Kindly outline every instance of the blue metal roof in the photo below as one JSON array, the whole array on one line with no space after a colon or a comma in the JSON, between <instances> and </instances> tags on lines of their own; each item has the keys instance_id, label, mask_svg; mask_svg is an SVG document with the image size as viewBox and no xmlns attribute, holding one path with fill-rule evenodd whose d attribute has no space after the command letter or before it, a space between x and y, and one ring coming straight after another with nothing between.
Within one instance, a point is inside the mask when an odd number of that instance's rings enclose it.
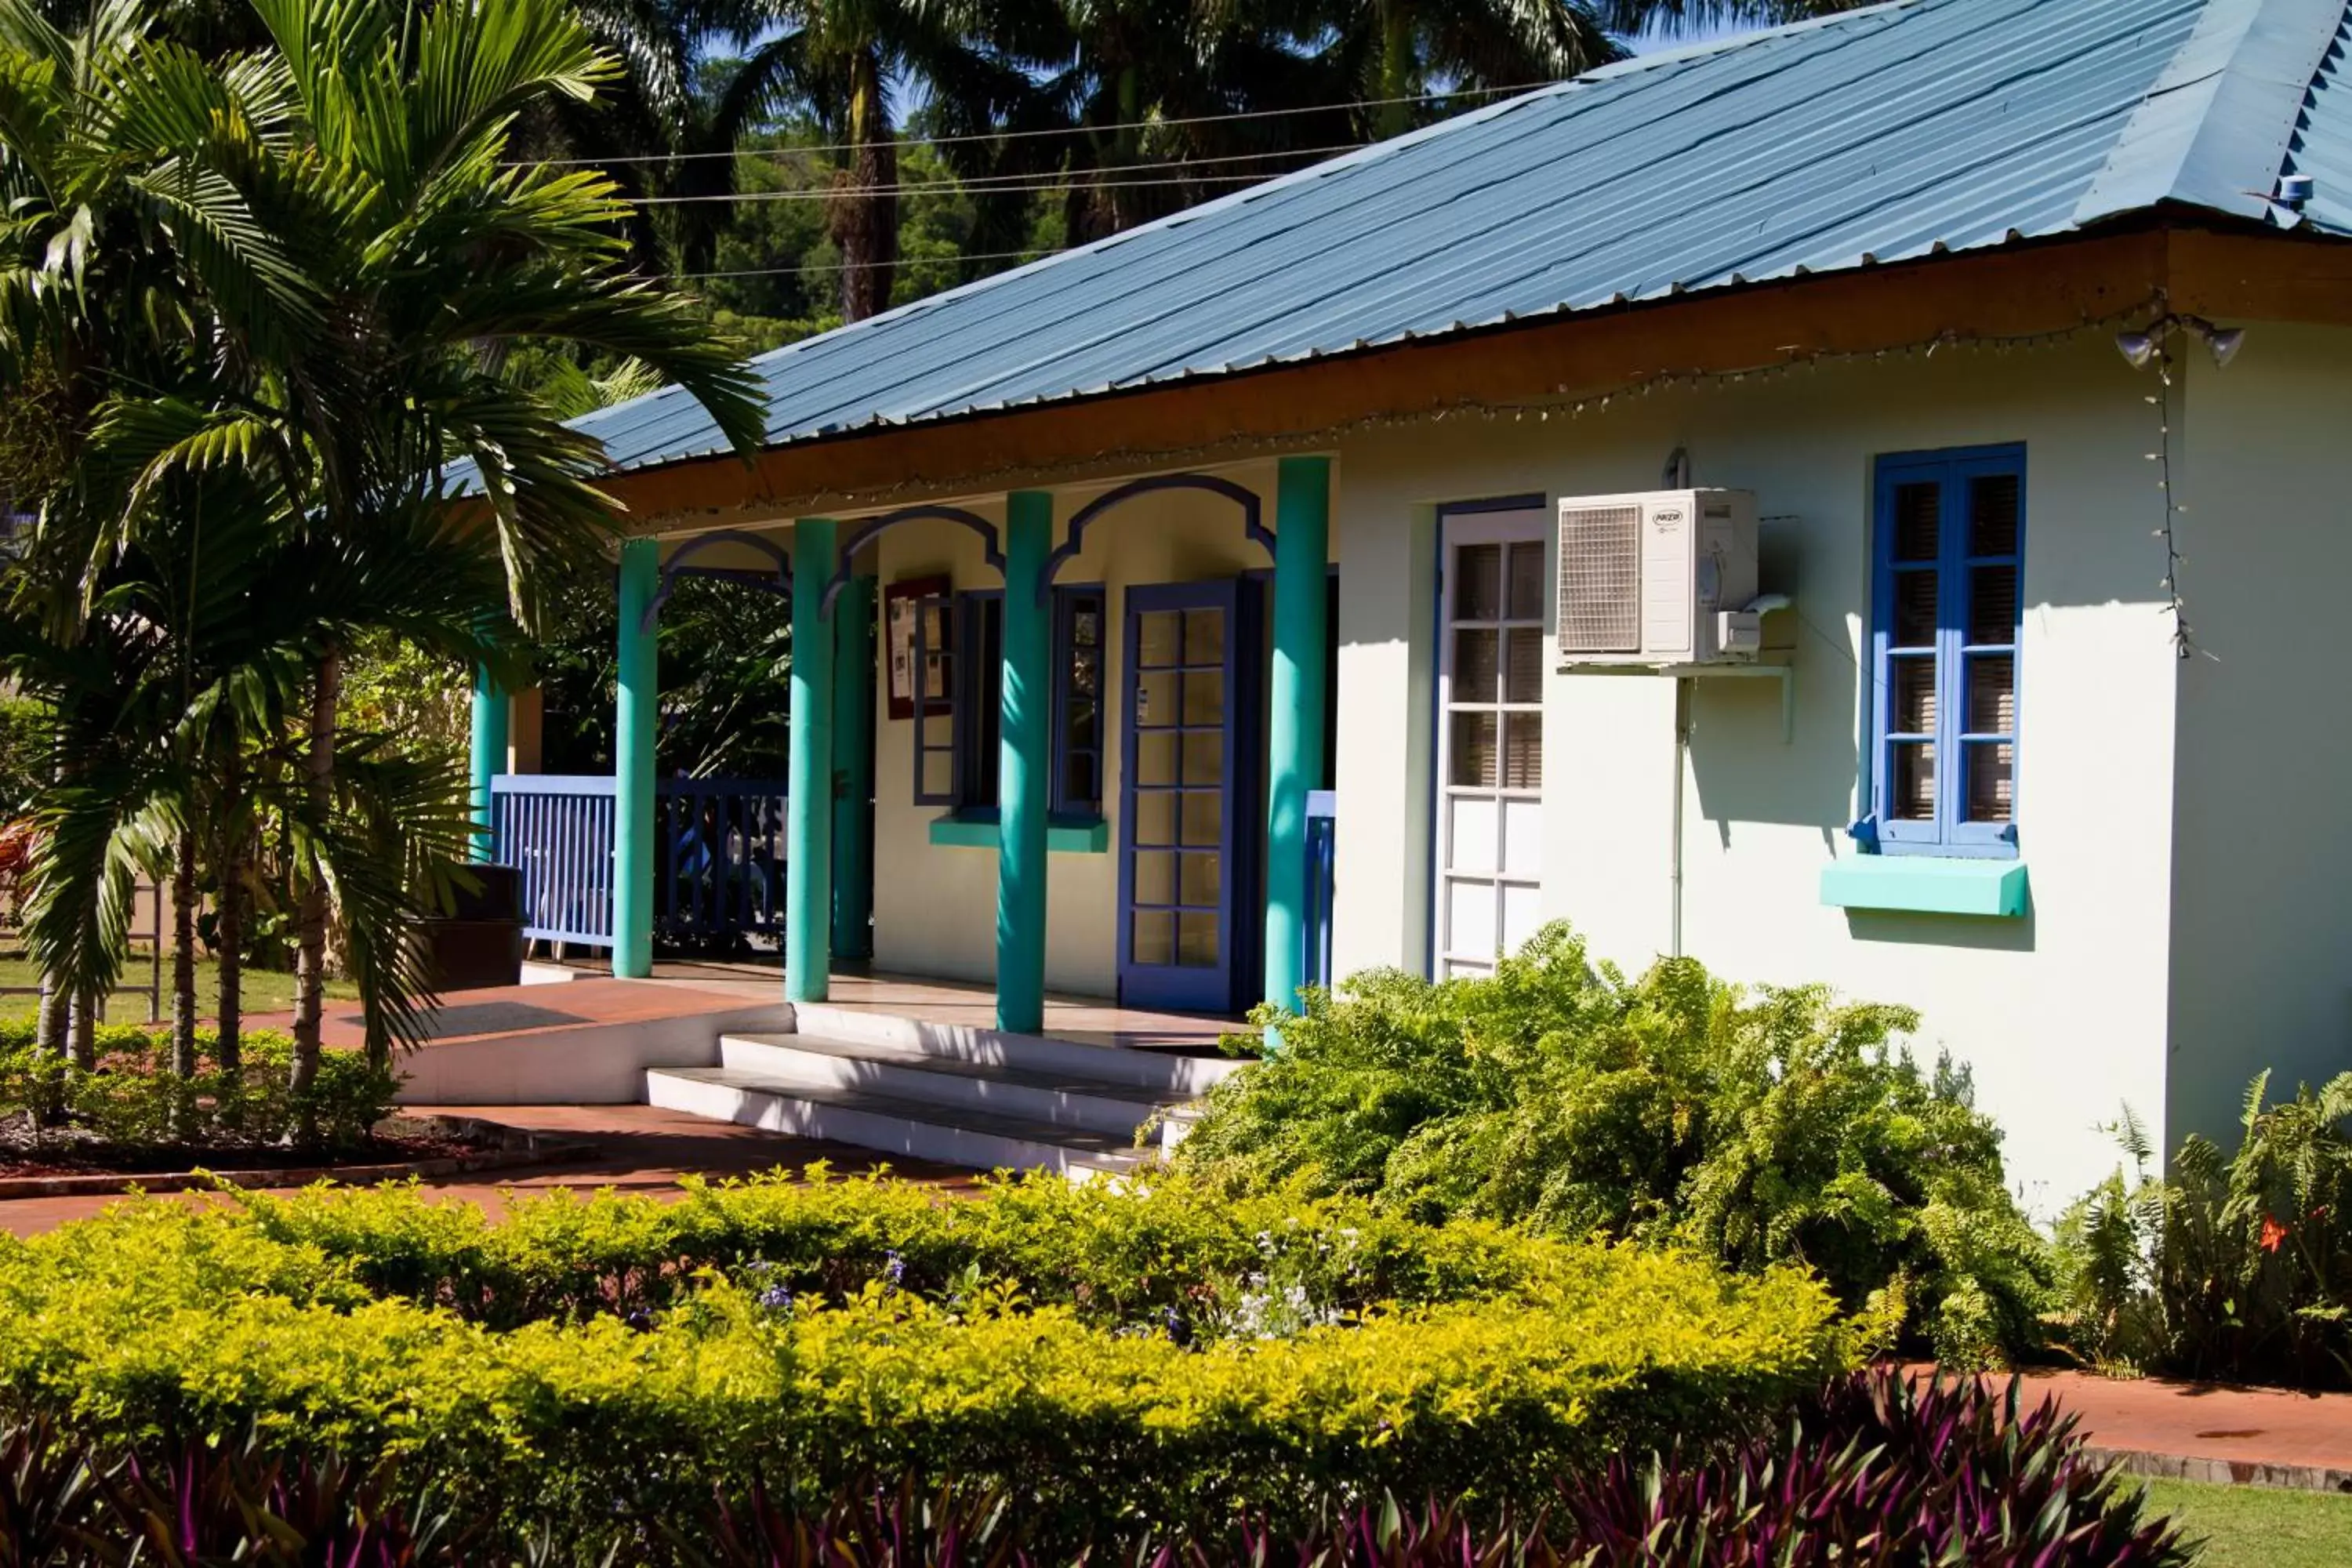
<instances>
[{"instance_id":1,"label":"blue metal roof","mask_svg":"<svg viewBox=\"0 0 2352 1568\"><path fill-rule=\"evenodd\" d=\"M761 356L772 443L1171 383L1614 303L2052 237L2167 204L2352 234L2352 87L2339 79L2348 37L2346 0L1899 0L1894 4L1606 68ZM718 431L690 395L672 387L579 420L625 469L722 451ZM2312 174L2318 195L2299 216L2269 202L2282 170Z\"/></svg>"}]
</instances>

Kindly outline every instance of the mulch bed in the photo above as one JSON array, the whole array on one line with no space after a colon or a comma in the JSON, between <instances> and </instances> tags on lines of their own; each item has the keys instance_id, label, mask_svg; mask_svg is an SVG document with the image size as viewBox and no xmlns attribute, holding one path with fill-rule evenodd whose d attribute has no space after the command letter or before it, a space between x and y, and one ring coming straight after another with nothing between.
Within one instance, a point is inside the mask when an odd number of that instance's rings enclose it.
<instances>
[{"instance_id":1,"label":"mulch bed","mask_svg":"<svg viewBox=\"0 0 2352 1568\"><path fill-rule=\"evenodd\" d=\"M324 1179L356 1184L417 1176L437 1176L557 1163L585 1157L592 1144L473 1118L395 1115L378 1124L366 1145L339 1150L259 1146L130 1148L108 1145L66 1129L47 1129L37 1142L28 1119L21 1114L0 1119L0 1200L139 1189L158 1193L225 1185L242 1187L299 1185Z\"/></svg>"}]
</instances>

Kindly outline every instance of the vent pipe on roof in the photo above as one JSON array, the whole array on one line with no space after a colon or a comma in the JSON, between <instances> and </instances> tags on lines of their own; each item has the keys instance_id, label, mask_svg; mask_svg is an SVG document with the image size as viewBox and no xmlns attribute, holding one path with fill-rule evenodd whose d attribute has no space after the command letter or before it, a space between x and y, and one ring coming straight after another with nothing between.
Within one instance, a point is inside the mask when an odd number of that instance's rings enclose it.
<instances>
[{"instance_id":1,"label":"vent pipe on roof","mask_svg":"<svg viewBox=\"0 0 2352 1568\"><path fill-rule=\"evenodd\" d=\"M2313 176L2304 174L2285 174L2279 177L2274 199L2280 205L2299 212L2313 197L2315 189Z\"/></svg>"}]
</instances>

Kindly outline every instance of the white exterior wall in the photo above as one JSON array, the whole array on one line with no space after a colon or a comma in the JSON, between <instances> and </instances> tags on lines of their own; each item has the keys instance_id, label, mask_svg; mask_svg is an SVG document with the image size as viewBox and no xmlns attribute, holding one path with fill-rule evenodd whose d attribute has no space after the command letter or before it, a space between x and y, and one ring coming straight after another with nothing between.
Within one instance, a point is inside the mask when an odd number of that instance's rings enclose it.
<instances>
[{"instance_id":1,"label":"white exterior wall","mask_svg":"<svg viewBox=\"0 0 2352 1568\"><path fill-rule=\"evenodd\" d=\"M2011 1170L2032 1207L2053 1210L2114 1166L2115 1152L2096 1129L2127 1101L2163 1131L2176 663L2155 600L2162 569L2147 376L2135 375L2102 340L2009 356L1965 353L1809 370L1765 382L1661 392L1551 421L1462 418L1368 435L1342 446L1337 522L1349 545L1341 580L1337 970L1425 965L1429 900L1432 600L1434 510L1443 503L1529 493L1559 497L1654 489L1670 451L1687 447L1696 483L1755 489L1767 525L1764 586L1795 593L1800 610L1795 743L1782 743L1778 684L1767 679L1700 680L1691 690L1691 752L1681 776L1682 948L1728 979L1764 983L1828 982L1851 996L1917 1006L1922 1056L1947 1049L1974 1071L1979 1102L2006 1128ZM2012 442L2027 444L2026 612L2020 676L2019 830L2032 912L2009 920L1845 911L1819 903L1821 868L1854 849L1843 830L1857 814L1873 458L1884 453ZM1545 910L1576 923L1601 954L1637 971L1674 946L1675 686L1664 679L1551 673L1546 698Z\"/></svg>"},{"instance_id":2,"label":"white exterior wall","mask_svg":"<svg viewBox=\"0 0 2352 1568\"><path fill-rule=\"evenodd\" d=\"M2179 444L2182 584L2196 655L2181 665L2180 737L2174 785L2179 810L2173 842L2170 1088L2177 1130L2234 1139L2238 1109L2249 1079L2270 1067L2273 1099L2352 1068L2352 833L2343 817L2352 789L2352 704L2343 670L2352 595L2352 492L2344 480L2343 446L2352 409L2352 331L2253 322L2231 364L2218 368L2194 342L2181 349L2187 387Z\"/></svg>"},{"instance_id":3,"label":"white exterior wall","mask_svg":"<svg viewBox=\"0 0 2352 1568\"><path fill-rule=\"evenodd\" d=\"M1271 566L1265 552L1244 536L1240 512L1232 503L1202 492L1145 494L1124 503L1088 526L1083 551L1060 570L1057 584L1107 586L1104 797L1111 831L1105 853L1052 852L1048 863L1046 984L1050 990L1102 998L1115 995L1120 730L1124 670L1124 589L1130 584L1221 579ZM875 965L881 971L986 982L994 976L998 858L993 848L933 846L928 828L947 808L913 805L913 722L889 720L886 684L877 679ZM942 573L961 590L1002 587L976 533L951 523L920 522L894 527L876 542L881 584ZM1220 471L1258 493L1269 526L1274 515L1274 468L1267 463ZM1072 514L1105 487L1056 492L1055 539L1063 541ZM961 503L992 521L1002 521L1002 500ZM1263 801L1238 807L1263 816Z\"/></svg>"}]
</instances>

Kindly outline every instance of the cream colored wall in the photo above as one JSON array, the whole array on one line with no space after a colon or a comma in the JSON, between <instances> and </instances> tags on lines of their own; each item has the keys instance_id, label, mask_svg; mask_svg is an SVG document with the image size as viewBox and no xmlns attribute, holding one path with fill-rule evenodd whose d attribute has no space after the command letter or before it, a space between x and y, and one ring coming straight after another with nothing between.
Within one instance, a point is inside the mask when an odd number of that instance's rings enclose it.
<instances>
[{"instance_id":1,"label":"cream colored wall","mask_svg":"<svg viewBox=\"0 0 2352 1568\"><path fill-rule=\"evenodd\" d=\"M1118 799L1121 776L1118 727L1123 676L1124 589L1130 584L1227 578L1271 564L1263 551L1244 537L1238 511L1231 503L1199 492L1160 492L1127 501L1089 526L1083 549L1057 575L1058 584L1103 584L1107 588L1107 664L1104 689L1109 720L1104 783L1110 849L1101 855L1057 851L1049 856L1047 985L1053 990L1093 996L1116 994ZM875 940L877 966L887 971L986 981L994 976L997 857L993 848L934 847L928 827L945 808L912 805L912 721L889 721L886 691L877 681ZM880 583L947 574L959 590L1002 586L975 534L954 524L925 522L895 527L877 541ZM1223 471L1259 493L1269 524L1274 502L1274 467L1269 463ZM1055 540L1062 541L1071 515L1100 489L1057 491ZM1002 503L965 503L993 521L1002 519Z\"/></svg>"},{"instance_id":2,"label":"cream colored wall","mask_svg":"<svg viewBox=\"0 0 2352 1568\"><path fill-rule=\"evenodd\" d=\"M1782 744L1778 689L1770 680L1703 680L1692 689L1689 763L1682 771L1683 948L1729 978L1765 983L1828 982L1850 995L1918 1006L1922 1055L1948 1049L1973 1070L1979 1102L2006 1128L2011 1171L2035 1208L2053 1210L2113 1166L2114 1152L2095 1128L2126 1100L2160 1125L2164 1110L2175 659L2152 597L2164 563L2156 541L2148 388L2103 341L2007 356L1965 353L1811 370L1765 382L1621 399L1573 420L1457 420L1361 437L1342 446L1338 526L1349 547L1342 579L1338 967L1426 963L1431 512L1439 503L1532 492L1559 497L1657 488L1667 454L1687 447L1696 483L1754 489L1768 517L1766 586L1795 593L1800 609L1795 743ZM1843 830L1856 810L1872 461L1876 454L2022 440L2028 447L2027 604L2021 675L2020 828L2033 912L2015 921L1848 912L1820 905L1821 868L1853 849ZM1599 953L1637 968L1672 948L1675 687L1664 679L1553 674L1547 682L1546 908L1588 931Z\"/></svg>"},{"instance_id":3,"label":"cream colored wall","mask_svg":"<svg viewBox=\"0 0 2352 1568\"><path fill-rule=\"evenodd\" d=\"M2274 1096L2352 1068L2352 833L2343 816L2352 794L2352 704L2344 673L2352 595L2352 493L2344 481L2343 445L2352 415L2352 331L2254 322L2231 364L2219 368L2194 344L2184 347L2185 405L2179 463L2181 579L2195 655L2180 665L2180 741L2173 783L2179 810L2173 839L2171 1096L2178 1129L2231 1138L2245 1085L2259 1069L2273 1068Z\"/></svg>"}]
</instances>

